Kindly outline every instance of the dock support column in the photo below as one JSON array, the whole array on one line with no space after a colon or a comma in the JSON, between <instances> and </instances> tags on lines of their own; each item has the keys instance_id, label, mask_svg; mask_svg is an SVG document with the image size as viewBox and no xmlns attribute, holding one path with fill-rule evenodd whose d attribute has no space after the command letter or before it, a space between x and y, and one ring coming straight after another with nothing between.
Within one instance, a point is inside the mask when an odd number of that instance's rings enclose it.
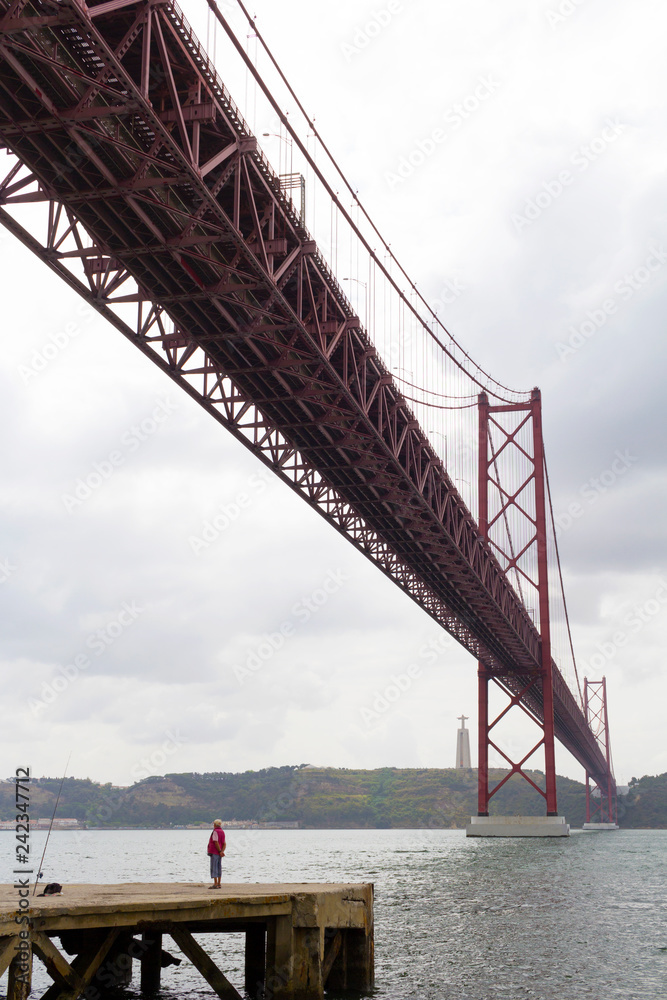
<instances>
[{"instance_id":1,"label":"dock support column","mask_svg":"<svg viewBox=\"0 0 667 1000\"><path fill-rule=\"evenodd\" d=\"M12 959L8 971L8 979L7 1000L27 1000L31 991L32 969L32 942L28 939Z\"/></svg>"},{"instance_id":2,"label":"dock support column","mask_svg":"<svg viewBox=\"0 0 667 1000\"><path fill-rule=\"evenodd\" d=\"M152 931L142 933L142 947L140 984L142 992L147 993L157 992L160 987L162 947L162 932Z\"/></svg>"},{"instance_id":3,"label":"dock support column","mask_svg":"<svg viewBox=\"0 0 667 1000\"><path fill-rule=\"evenodd\" d=\"M374 941L372 929L368 932L362 929L347 929L346 934L346 985L348 989L363 992L370 990L374 984Z\"/></svg>"},{"instance_id":4,"label":"dock support column","mask_svg":"<svg viewBox=\"0 0 667 1000\"><path fill-rule=\"evenodd\" d=\"M267 958L266 951L266 927L262 924L247 926L245 937L245 990L254 999L263 996L265 987Z\"/></svg>"},{"instance_id":5,"label":"dock support column","mask_svg":"<svg viewBox=\"0 0 667 1000\"><path fill-rule=\"evenodd\" d=\"M294 1000L320 1000L324 997L322 974L322 964L324 940L324 928L317 927L295 927L293 931L294 952L293 957L293 994Z\"/></svg>"},{"instance_id":6,"label":"dock support column","mask_svg":"<svg viewBox=\"0 0 667 1000\"><path fill-rule=\"evenodd\" d=\"M134 942L131 932L121 932L110 949L106 958L99 971L104 973L104 986L109 987L117 987L130 985L132 981L132 947Z\"/></svg>"},{"instance_id":7,"label":"dock support column","mask_svg":"<svg viewBox=\"0 0 667 1000\"><path fill-rule=\"evenodd\" d=\"M328 990L345 990L347 985L347 931L343 929L332 929L325 933L325 951L322 969L323 981Z\"/></svg>"},{"instance_id":8,"label":"dock support column","mask_svg":"<svg viewBox=\"0 0 667 1000\"><path fill-rule=\"evenodd\" d=\"M292 941L292 919L291 915L279 916L269 922L267 935L266 972L266 985L265 992L266 1000L283 1000L283 998L290 998L292 982L293 952Z\"/></svg>"}]
</instances>

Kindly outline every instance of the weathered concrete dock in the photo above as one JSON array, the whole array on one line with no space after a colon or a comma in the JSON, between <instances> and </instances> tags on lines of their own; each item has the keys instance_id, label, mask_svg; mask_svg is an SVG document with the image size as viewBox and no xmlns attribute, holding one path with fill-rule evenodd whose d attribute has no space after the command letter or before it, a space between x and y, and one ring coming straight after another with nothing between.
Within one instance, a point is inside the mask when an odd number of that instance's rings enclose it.
<instances>
[{"instance_id":1,"label":"weathered concrete dock","mask_svg":"<svg viewBox=\"0 0 667 1000\"><path fill-rule=\"evenodd\" d=\"M197 884L156 884L130 883L111 885L65 885L62 895L21 897L16 886L0 885L0 975L7 973L7 1000L24 1000L29 994L33 958L41 961L54 983L42 994L43 1000L74 1000L83 995L90 1000L104 996L105 991L129 983L138 965L142 991L152 993L160 986L161 969L181 959L191 962L211 988L211 995L231 1000L243 1000L240 993L192 934L243 932L245 936L245 992L251 996L290 1000L322 1000L324 987L363 991L372 989L374 973L373 884L224 884L219 891ZM176 958L169 952L173 941L183 955Z\"/></svg>"}]
</instances>

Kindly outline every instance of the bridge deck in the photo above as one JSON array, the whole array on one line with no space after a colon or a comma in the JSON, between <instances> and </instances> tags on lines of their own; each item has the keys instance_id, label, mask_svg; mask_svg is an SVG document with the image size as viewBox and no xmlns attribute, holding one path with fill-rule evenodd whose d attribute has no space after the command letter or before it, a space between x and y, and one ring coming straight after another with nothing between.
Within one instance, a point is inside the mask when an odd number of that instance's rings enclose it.
<instances>
[{"instance_id":1,"label":"bridge deck","mask_svg":"<svg viewBox=\"0 0 667 1000\"><path fill-rule=\"evenodd\" d=\"M0 186L0 221L281 478L460 642L487 670L508 676L511 689L541 722L541 636L402 393L257 144L175 1L123 0L87 5L85 0L33 0L18 4L0 0L0 143L18 160ZM599 782L606 782L607 764L579 704L554 666L555 735ZM11 212L44 207L39 239L23 227Z\"/></svg>"},{"instance_id":2,"label":"bridge deck","mask_svg":"<svg viewBox=\"0 0 667 1000\"><path fill-rule=\"evenodd\" d=\"M11 885L0 886L0 975L9 968L8 998L15 1000L28 995L21 980L21 966L31 968L33 953L43 962L54 983L44 995L50 999L79 996L90 988L100 991L131 982L133 959L140 963L142 990L158 987L161 968L173 961L162 945L167 934L208 983L216 996L240 1000L240 994L192 935L210 932L245 932L245 990L253 997L270 988L274 997L322 998L324 986L364 990L373 986L373 886L369 884L224 884L219 891L198 883L66 885L61 896L27 896L29 905L20 910L20 892ZM24 914L24 923L16 923L17 912Z\"/></svg>"}]
</instances>

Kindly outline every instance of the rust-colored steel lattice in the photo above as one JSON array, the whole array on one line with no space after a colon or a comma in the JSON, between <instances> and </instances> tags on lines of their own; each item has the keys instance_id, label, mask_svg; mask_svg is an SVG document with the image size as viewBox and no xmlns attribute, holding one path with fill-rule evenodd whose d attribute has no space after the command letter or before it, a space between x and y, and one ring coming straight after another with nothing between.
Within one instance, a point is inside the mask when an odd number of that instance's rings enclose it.
<instances>
[{"instance_id":1,"label":"rust-colored steel lattice","mask_svg":"<svg viewBox=\"0 0 667 1000\"><path fill-rule=\"evenodd\" d=\"M488 815L489 799L515 774L519 774L545 798L547 815L557 816L556 781L554 750L554 681L565 686L551 655L545 483L540 394L536 388L527 403L491 405L485 393L479 396L479 483L480 531L508 577L513 577L524 602L530 606L540 632L539 661L529 673L495 668L480 660L478 667L479 703L478 730L479 773L478 815ZM519 761L513 761L494 739L493 730L513 708L521 710L539 727L539 739ZM489 746L511 765L508 774L491 790L488 781L488 758ZM541 789L526 772L525 765L541 748L544 753L545 790ZM509 697L509 702L493 721L489 721L489 683L497 685Z\"/></svg>"},{"instance_id":2,"label":"rust-colored steel lattice","mask_svg":"<svg viewBox=\"0 0 667 1000\"><path fill-rule=\"evenodd\" d=\"M549 711L539 682L524 690L527 679L544 676L544 639L498 557L484 537L336 279L178 6L167 0L114 0L89 6L81 0L0 0L0 141L8 153L8 173L0 183L0 222L10 231L444 627L539 720ZM558 671L552 667L555 735L597 780L604 781L606 761L582 711Z\"/></svg>"},{"instance_id":3,"label":"rust-colored steel lattice","mask_svg":"<svg viewBox=\"0 0 667 1000\"><path fill-rule=\"evenodd\" d=\"M603 781L586 771L586 822L618 823L617 792L613 770L607 706L606 677L598 681L594 681L584 678L584 698L585 712L589 725L597 740L607 763L607 773Z\"/></svg>"}]
</instances>

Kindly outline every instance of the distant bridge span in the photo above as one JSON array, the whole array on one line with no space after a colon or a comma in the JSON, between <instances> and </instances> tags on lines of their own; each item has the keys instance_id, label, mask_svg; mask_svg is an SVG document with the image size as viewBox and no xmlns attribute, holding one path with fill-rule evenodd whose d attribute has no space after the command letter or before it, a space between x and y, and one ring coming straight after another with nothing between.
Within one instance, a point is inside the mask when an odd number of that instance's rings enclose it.
<instances>
[{"instance_id":1,"label":"distant bridge span","mask_svg":"<svg viewBox=\"0 0 667 1000\"><path fill-rule=\"evenodd\" d=\"M583 712L551 656L544 663L541 636L374 345L175 2L168 0L117 0L88 7L83 0L0 0L0 139L16 161L0 187L0 221L395 582L478 660L488 677L495 677L544 728L547 745L552 688L554 733L602 789L609 787L609 763ZM44 232L17 221L17 210L34 203L49 207Z\"/></svg>"}]
</instances>

